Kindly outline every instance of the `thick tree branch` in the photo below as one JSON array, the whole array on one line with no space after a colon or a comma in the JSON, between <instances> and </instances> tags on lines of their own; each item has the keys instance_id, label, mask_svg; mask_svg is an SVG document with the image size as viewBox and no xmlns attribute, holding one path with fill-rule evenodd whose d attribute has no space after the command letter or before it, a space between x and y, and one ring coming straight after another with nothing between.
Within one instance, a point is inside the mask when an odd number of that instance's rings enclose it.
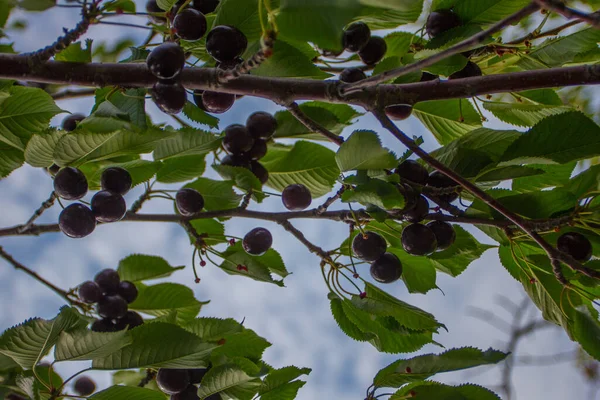
<instances>
[{"instance_id":1,"label":"thick tree branch","mask_svg":"<svg viewBox=\"0 0 600 400\"><path fill-rule=\"evenodd\" d=\"M447 81L434 81L397 85L380 85L376 88L371 87L343 97L337 95L340 82L282 78L273 78L245 75L218 88L222 92L260 97L270 99L280 104L287 104L297 100L318 100L327 102L344 103L370 108L375 105L384 106L395 104L414 104L422 101L472 97L480 95L520 91L532 89L600 84L600 65L584 65L573 67L545 69L505 74L501 74ZM126 63L95 63L85 64L49 61L34 68L30 65L31 59L23 55L0 54L0 78L50 83L97 87L115 86L128 87L152 87L156 80L144 64ZM189 89L214 90L214 69L206 68L185 68L181 75L181 83Z\"/></svg>"},{"instance_id":2,"label":"thick tree branch","mask_svg":"<svg viewBox=\"0 0 600 400\"><path fill-rule=\"evenodd\" d=\"M596 28L600 28L600 13L588 13L572 8L566 6L563 0L532 0L536 3L541 7L555 12L564 16L569 19L575 19L583 21L595 27Z\"/></svg>"},{"instance_id":3,"label":"thick tree branch","mask_svg":"<svg viewBox=\"0 0 600 400\"><path fill-rule=\"evenodd\" d=\"M384 72L361 81L341 86L339 91L343 94L348 94L369 86L373 86L386 81L396 78L432 65L453 55L468 50L473 46L481 43L491 35L501 30L514 23L518 22L539 9L538 5L532 3L527 6L493 25L489 28L449 48L431 56L406 66Z\"/></svg>"}]
</instances>

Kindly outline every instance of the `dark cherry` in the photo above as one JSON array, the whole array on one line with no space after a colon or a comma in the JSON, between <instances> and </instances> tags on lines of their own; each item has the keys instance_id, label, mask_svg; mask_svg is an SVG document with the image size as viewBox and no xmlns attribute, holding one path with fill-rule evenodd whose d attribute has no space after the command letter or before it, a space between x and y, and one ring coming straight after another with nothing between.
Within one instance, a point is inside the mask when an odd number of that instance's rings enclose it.
<instances>
[{"instance_id":1,"label":"dark cherry","mask_svg":"<svg viewBox=\"0 0 600 400\"><path fill-rule=\"evenodd\" d=\"M391 253L385 253L370 265L370 273L373 279L381 283L391 283L399 279L402 273L402 265L397 256Z\"/></svg>"},{"instance_id":2,"label":"dark cherry","mask_svg":"<svg viewBox=\"0 0 600 400\"><path fill-rule=\"evenodd\" d=\"M168 114L177 114L182 111L187 101L187 93L184 87L178 82L165 81L163 82L160 81L155 83L150 92L153 100L160 110Z\"/></svg>"},{"instance_id":3,"label":"dark cherry","mask_svg":"<svg viewBox=\"0 0 600 400\"><path fill-rule=\"evenodd\" d=\"M96 389L96 385L94 381L90 378L86 376L81 376L75 380L73 385L73 389L75 393L81 396L88 396L92 394Z\"/></svg>"},{"instance_id":4,"label":"dark cherry","mask_svg":"<svg viewBox=\"0 0 600 400\"><path fill-rule=\"evenodd\" d=\"M233 94L209 91L205 91L202 95L202 101L203 109L208 112L218 114L223 113L229 110L233 105L237 97Z\"/></svg>"},{"instance_id":5,"label":"dark cherry","mask_svg":"<svg viewBox=\"0 0 600 400\"><path fill-rule=\"evenodd\" d=\"M203 13L203 14L207 14L211 13L215 11L220 1L218 0L194 0L192 4L193 8Z\"/></svg>"},{"instance_id":6,"label":"dark cherry","mask_svg":"<svg viewBox=\"0 0 600 400\"><path fill-rule=\"evenodd\" d=\"M252 147L254 143L254 138L250 134L247 128L240 124L234 124L225 128L224 132L225 134L223 138L222 145L225 150L226 151L231 154L241 154L249 151Z\"/></svg>"},{"instance_id":7,"label":"dark cherry","mask_svg":"<svg viewBox=\"0 0 600 400\"><path fill-rule=\"evenodd\" d=\"M385 108L385 112L387 116L393 120L404 120L411 116L412 110L412 106L404 104L398 104L396 105L392 105Z\"/></svg>"},{"instance_id":8,"label":"dark cherry","mask_svg":"<svg viewBox=\"0 0 600 400\"><path fill-rule=\"evenodd\" d=\"M246 168L247 169L251 169L251 160L244 154L238 155L227 155L221 159L221 165L225 165L229 166Z\"/></svg>"},{"instance_id":9,"label":"dark cherry","mask_svg":"<svg viewBox=\"0 0 600 400\"><path fill-rule=\"evenodd\" d=\"M204 199L202 195L196 190L192 188L181 188L176 194L176 204L177 208L181 215L186 216L190 216L195 214L201 211L204 206Z\"/></svg>"},{"instance_id":10,"label":"dark cherry","mask_svg":"<svg viewBox=\"0 0 600 400\"><path fill-rule=\"evenodd\" d=\"M423 72L420 79L420 82L432 81L440 78L438 77L440 76L434 75L432 74L427 72Z\"/></svg>"},{"instance_id":11,"label":"dark cherry","mask_svg":"<svg viewBox=\"0 0 600 400\"><path fill-rule=\"evenodd\" d=\"M71 114L63 119L62 125L62 129L69 132L75 130L77 126L78 123L85 119L85 116L81 114Z\"/></svg>"},{"instance_id":12,"label":"dark cherry","mask_svg":"<svg viewBox=\"0 0 600 400\"><path fill-rule=\"evenodd\" d=\"M342 38L342 45L344 49L350 52L357 52L364 48L367 44L371 36L371 32L369 28L365 23L361 22L355 22L350 25L344 30Z\"/></svg>"},{"instance_id":13,"label":"dark cherry","mask_svg":"<svg viewBox=\"0 0 600 400\"><path fill-rule=\"evenodd\" d=\"M245 153L246 157L247 157L252 160L258 160L262 158L266 155L268 148L267 144L265 140L257 139L256 139L252 147L249 151Z\"/></svg>"},{"instance_id":14,"label":"dark cherry","mask_svg":"<svg viewBox=\"0 0 600 400\"><path fill-rule=\"evenodd\" d=\"M60 166L56 165L57 164L52 164L51 166L46 168L47 172L53 177L60 171Z\"/></svg>"},{"instance_id":15,"label":"dark cherry","mask_svg":"<svg viewBox=\"0 0 600 400\"><path fill-rule=\"evenodd\" d=\"M120 220L124 217L127 210L125 200L123 196L106 191L103 190L98 192L92 197L91 206L92 211L97 221L105 223L115 222Z\"/></svg>"},{"instance_id":16,"label":"dark cherry","mask_svg":"<svg viewBox=\"0 0 600 400\"><path fill-rule=\"evenodd\" d=\"M183 50L177 43L171 42L164 42L153 49L146 59L146 63L153 75L160 79L171 79L177 76L182 70L185 64L185 55Z\"/></svg>"},{"instance_id":17,"label":"dark cherry","mask_svg":"<svg viewBox=\"0 0 600 400\"><path fill-rule=\"evenodd\" d=\"M161 9L158 5L156 0L148 0L146 3L146 12L149 13L164 13L165 11ZM157 24L161 24L166 22L166 18L164 17L153 15L149 16L152 21Z\"/></svg>"},{"instance_id":18,"label":"dark cherry","mask_svg":"<svg viewBox=\"0 0 600 400\"><path fill-rule=\"evenodd\" d=\"M437 244L436 237L433 231L425 225L414 223L404 228L401 235L401 240L404 250L409 254L421 256L431 254L436 250Z\"/></svg>"},{"instance_id":19,"label":"dark cherry","mask_svg":"<svg viewBox=\"0 0 600 400\"><path fill-rule=\"evenodd\" d=\"M430 175L428 179L427 185L436 188L446 188L455 186L459 186L456 182L442 173L438 171L433 171ZM443 194L437 197L441 200L449 203L457 199L459 195L457 192L452 192L454 193Z\"/></svg>"},{"instance_id":20,"label":"dark cherry","mask_svg":"<svg viewBox=\"0 0 600 400\"><path fill-rule=\"evenodd\" d=\"M347 68L345 69L340 73L339 80L345 83L352 83L360 81L364 79L366 79L366 74L359 68L351 67L353 68Z\"/></svg>"},{"instance_id":21,"label":"dark cherry","mask_svg":"<svg viewBox=\"0 0 600 400\"><path fill-rule=\"evenodd\" d=\"M381 257L386 252L387 246L385 239L377 233L372 231L367 231L367 232L356 235L352 243L352 248L354 253L357 257L367 261L374 261Z\"/></svg>"},{"instance_id":22,"label":"dark cherry","mask_svg":"<svg viewBox=\"0 0 600 400\"><path fill-rule=\"evenodd\" d=\"M193 384L200 384L202 379L206 374L209 370L208 368L198 368L196 369L188 369L188 371L190 375L190 382Z\"/></svg>"},{"instance_id":23,"label":"dark cherry","mask_svg":"<svg viewBox=\"0 0 600 400\"><path fill-rule=\"evenodd\" d=\"M170 395L170 400L199 400L199 397L197 393L198 389L198 387L192 384L190 384L187 388L180 392L175 394Z\"/></svg>"},{"instance_id":24,"label":"dark cherry","mask_svg":"<svg viewBox=\"0 0 600 400\"><path fill-rule=\"evenodd\" d=\"M175 394L184 391L190 384L190 379L189 375L188 370L184 369L175 369L159 368L156 378L156 382L159 388L164 392L168 394Z\"/></svg>"},{"instance_id":25,"label":"dark cherry","mask_svg":"<svg viewBox=\"0 0 600 400\"><path fill-rule=\"evenodd\" d=\"M367 65L371 65L375 64L381 60L384 56L387 50L387 45L384 39L380 37L372 36L368 42L358 53L361 60Z\"/></svg>"},{"instance_id":26,"label":"dark cherry","mask_svg":"<svg viewBox=\"0 0 600 400\"><path fill-rule=\"evenodd\" d=\"M251 171L257 178L262 184L264 184L268 181L269 177L268 171L260 162L256 161L251 161L250 165L250 169Z\"/></svg>"},{"instance_id":27,"label":"dark cherry","mask_svg":"<svg viewBox=\"0 0 600 400\"><path fill-rule=\"evenodd\" d=\"M224 25L220 25L213 28L212 29L207 36L206 43L206 50L215 60L222 62L232 60L241 55L246 49L248 44L246 36L238 29L232 26Z\"/></svg>"},{"instance_id":28,"label":"dark cherry","mask_svg":"<svg viewBox=\"0 0 600 400\"><path fill-rule=\"evenodd\" d=\"M466 78L473 77L482 76L482 72L479 66L475 62L468 61L466 65L463 69L452 74L448 78L449 80Z\"/></svg>"},{"instance_id":29,"label":"dark cherry","mask_svg":"<svg viewBox=\"0 0 600 400\"><path fill-rule=\"evenodd\" d=\"M60 197L66 200L78 200L85 196L88 190L88 183L86 177L79 169L72 167L67 167L60 169L54 178L53 184L55 193Z\"/></svg>"},{"instance_id":30,"label":"dark cherry","mask_svg":"<svg viewBox=\"0 0 600 400\"><path fill-rule=\"evenodd\" d=\"M187 8L187 9L180 11L175 17L173 21L173 28L175 29L177 36L184 40L193 41L199 40L206 33L207 27L207 22L205 16L198 10L191 8Z\"/></svg>"},{"instance_id":31,"label":"dark cherry","mask_svg":"<svg viewBox=\"0 0 600 400\"><path fill-rule=\"evenodd\" d=\"M117 293L129 304L136 300L138 295L138 291L136 287L132 282L128 281L120 281Z\"/></svg>"},{"instance_id":32,"label":"dark cherry","mask_svg":"<svg viewBox=\"0 0 600 400\"><path fill-rule=\"evenodd\" d=\"M117 295L107 295L98 302L97 309L98 315L104 318L110 318L114 319L123 317L127 311L127 303L121 296Z\"/></svg>"},{"instance_id":33,"label":"dark cherry","mask_svg":"<svg viewBox=\"0 0 600 400\"><path fill-rule=\"evenodd\" d=\"M429 211L429 204L425 197L419 194L415 207L403 214L404 219L412 223L416 223L421 221L428 215Z\"/></svg>"},{"instance_id":34,"label":"dark cherry","mask_svg":"<svg viewBox=\"0 0 600 400\"><path fill-rule=\"evenodd\" d=\"M434 37L444 32L461 25L461 21L457 14L450 10L439 10L433 12L429 15L425 25L426 32L430 37Z\"/></svg>"},{"instance_id":35,"label":"dark cherry","mask_svg":"<svg viewBox=\"0 0 600 400\"><path fill-rule=\"evenodd\" d=\"M560 236L557 241L557 246L558 250L569 255L578 261L583 262L588 261L592 255L592 246L590 241L583 235L577 232L567 232Z\"/></svg>"},{"instance_id":36,"label":"dark cherry","mask_svg":"<svg viewBox=\"0 0 600 400\"><path fill-rule=\"evenodd\" d=\"M120 278L118 272L112 269L104 269L95 276L94 280L99 286L102 289L103 293L112 294L116 294L118 291L120 282Z\"/></svg>"},{"instance_id":37,"label":"dark cherry","mask_svg":"<svg viewBox=\"0 0 600 400\"><path fill-rule=\"evenodd\" d=\"M298 211L303 210L309 207L312 201L312 196L310 191L305 185L301 184L290 184L283 190L282 195L282 201L284 206L289 210L294 211Z\"/></svg>"},{"instance_id":38,"label":"dark cherry","mask_svg":"<svg viewBox=\"0 0 600 400\"><path fill-rule=\"evenodd\" d=\"M272 244L272 237L271 233L267 229L260 227L253 229L246 234L243 239L242 244L243 248L248 254L253 255L259 256L265 254L270 248Z\"/></svg>"},{"instance_id":39,"label":"dark cherry","mask_svg":"<svg viewBox=\"0 0 600 400\"><path fill-rule=\"evenodd\" d=\"M425 168L420 164L416 161L412 160L406 160L401 163L397 167L394 172L400 176L401 178L417 184L424 185L428 182L429 174Z\"/></svg>"},{"instance_id":40,"label":"dark cherry","mask_svg":"<svg viewBox=\"0 0 600 400\"><path fill-rule=\"evenodd\" d=\"M116 324L109 318L105 318L103 319L99 319L94 321L92 324L90 329L95 332L113 332L117 331Z\"/></svg>"},{"instance_id":41,"label":"dark cherry","mask_svg":"<svg viewBox=\"0 0 600 400\"><path fill-rule=\"evenodd\" d=\"M140 314L133 311L128 311L123 317L118 319L115 326L118 331L128 328L128 330L132 329L136 327L144 324L144 321Z\"/></svg>"},{"instance_id":42,"label":"dark cherry","mask_svg":"<svg viewBox=\"0 0 600 400\"><path fill-rule=\"evenodd\" d=\"M80 203L76 203L68 206L60 213L58 222L60 230L69 237L74 238L82 238L92 233L96 226L96 221L93 213L90 208Z\"/></svg>"},{"instance_id":43,"label":"dark cherry","mask_svg":"<svg viewBox=\"0 0 600 400\"><path fill-rule=\"evenodd\" d=\"M99 301L102 297L103 293L102 289L96 283L92 281L86 281L80 285L78 290L79 298L83 301L87 303L95 303Z\"/></svg>"},{"instance_id":44,"label":"dark cherry","mask_svg":"<svg viewBox=\"0 0 600 400\"><path fill-rule=\"evenodd\" d=\"M253 138L257 139L269 140L274 134L278 126L277 121L272 115L266 112L259 111L254 113L249 116L246 122L246 127Z\"/></svg>"},{"instance_id":45,"label":"dark cherry","mask_svg":"<svg viewBox=\"0 0 600 400\"><path fill-rule=\"evenodd\" d=\"M451 224L443 221L430 221L426 226L430 228L433 232L436 238L437 244L437 251L441 251L448 248L455 242L456 238L456 233L453 228Z\"/></svg>"},{"instance_id":46,"label":"dark cherry","mask_svg":"<svg viewBox=\"0 0 600 400\"><path fill-rule=\"evenodd\" d=\"M115 194L124 195L131 189L132 185L132 178L129 172L125 169L121 167L111 167L106 169L102 172L101 179L101 185L102 189L110 192Z\"/></svg>"},{"instance_id":47,"label":"dark cherry","mask_svg":"<svg viewBox=\"0 0 600 400\"><path fill-rule=\"evenodd\" d=\"M204 105L202 97L204 90L196 89L193 92L193 100L197 107L204 111L207 111Z\"/></svg>"}]
</instances>

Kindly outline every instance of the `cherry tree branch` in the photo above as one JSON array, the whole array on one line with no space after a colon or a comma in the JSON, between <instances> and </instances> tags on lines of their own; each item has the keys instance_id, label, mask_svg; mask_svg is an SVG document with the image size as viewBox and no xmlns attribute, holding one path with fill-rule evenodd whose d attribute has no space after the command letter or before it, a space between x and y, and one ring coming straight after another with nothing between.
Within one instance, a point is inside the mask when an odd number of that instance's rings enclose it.
<instances>
[{"instance_id":1,"label":"cherry tree branch","mask_svg":"<svg viewBox=\"0 0 600 400\"><path fill-rule=\"evenodd\" d=\"M91 96L95 96L95 89L91 89L75 90L67 89L62 91L55 93L51 95L54 100L61 100L78 98Z\"/></svg>"},{"instance_id":2,"label":"cherry tree branch","mask_svg":"<svg viewBox=\"0 0 600 400\"><path fill-rule=\"evenodd\" d=\"M84 304L71 298L68 292L56 286L35 272L19 262L14 259L10 254L6 252L2 246L0 246L0 257L13 266L15 269L23 271L27 274L53 291L65 300L70 304L76 306L85 306Z\"/></svg>"},{"instance_id":3,"label":"cherry tree branch","mask_svg":"<svg viewBox=\"0 0 600 400\"><path fill-rule=\"evenodd\" d=\"M542 7L555 12L569 19L577 19L587 23L591 25L596 28L600 29L600 13L588 13L572 8L566 6L563 0L532 0L536 3L541 7Z\"/></svg>"},{"instance_id":4,"label":"cherry tree branch","mask_svg":"<svg viewBox=\"0 0 600 400\"><path fill-rule=\"evenodd\" d=\"M522 9L498 22L487 29L445 50L406 66L390 70L355 83L347 84L340 87L341 94L349 94L366 87L373 86L386 81L396 78L432 65L453 55L468 50L473 46L481 43L487 39L490 35L500 31L508 26L521 20L539 9L539 6L534 3L531 3Z\"/></svg>"},{"instance_id":5,"label":"cherry tree branch","mask_svg":"<svg viewBox=\"0 0 600 400\"><path fill-rule=\"evenodd\" d=\"M38 218L42 215L44 211L52 207L57 197L56 193L53 191L47 200L43 202L41 206L34 213L30 218L25 224L21 226L20 231L21 232L27 231L33 224L37 218Z\"/></svg>"},{"instance_id":6,"label":"cherry tree branch","mask_svg":"<svg viewBox=\"0 0 600 400\"><path fill-rule=\"evenodd\" d=\"M397 104L414 104L421 101L464 98L488 94L514 92L533 89L600 84L600 64L537 70L445 81L434 81L397 85L380 85L376 87L368 87L360 91L340 97L338 93L339 81L325 81L301 79L278 78L244 75L219 87L220 92L254 96L269 99L279 104L288 104L297 100L316 100L335 103L351 104L367 108ZM116 86L150 88L157 81L144 64L128 63L90 63L86 64L51 61L46 62L33 67L31 58L23 55L0 54L0 78L69 85L96 87ZM181 83L189 89L214 90L214 68L184 68L180 76Z\"/></svg>"},{"instance_id":7,"label":"cherry tree branch","mask_svg":"<svg viewBox=\"0 0 600 400\"><path fill-rule=\"evenodd\" d=\"M344 142L343 138L331 132L324 127L313 120L304 113L296 102L292 102L287 108L290 113L310 131L319 133L320 134L335 144L340 145Z\"/></svg>"},{"instance_id":8,"label":"cherry tree branch","mask_svg":"<svg viewBox=\"0 0 600 400\"><path fill-rule=\"evenodd\" d=\"M284 220L279 223L285 230L289 232L294 236L311 252L317 255L324 261L331 263L332 261L328 252L325 251L325 250L309 241L300 230L296 228L287 220Z\"/></svg>"}]
</instances>

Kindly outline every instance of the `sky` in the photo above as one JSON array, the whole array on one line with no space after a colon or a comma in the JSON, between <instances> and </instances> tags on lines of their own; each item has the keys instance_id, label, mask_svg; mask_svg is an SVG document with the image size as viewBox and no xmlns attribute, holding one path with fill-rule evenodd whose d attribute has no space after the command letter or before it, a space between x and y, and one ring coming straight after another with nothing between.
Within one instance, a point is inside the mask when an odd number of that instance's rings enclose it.
<instances>
[{"instance_id":1,"label":"sky","mask_svg":"<svg viewBox=\"0 0 600 400\"><path fill-rule=\"evenodd\" d=\"M177 225L132 222L103 225L87 238L74 240L56 232L36 237L0 238L0 244L18 260L62 288L70 288L90 279L101 269L117 267L119 260L133 253L159 255L173 265L187 265L185 269L176 273L169 279L192 287L198 299L212 301L202 309L201 315L241 320L273 344L265 353L265 361L277 367L292 365L314 369L297 398L301 400L333 398L362 399L376 372L395 360L425 353L442 351L439 347L429 346L414 354L388 355L379 353L368 343L355 342L340 331L330 313L326 287L319 271L319 259L310 253L290 235L272 223L243 219L226 222L226 233L240 237L255 226L264 226L273 232L275 250L279 251L292 275L286 278L284 288L229 275L210 264L201 271L202 283L194 285L191 267L192 248L183 230ZM506 333L473 316L473 306L493 312L510 324L512 314L499 305L499 295L519 304L525 296L521 286L508 275L499 262L496 249L490 249L456 279L439 273L437 283L441 290L430 291L427 295L409 294L401 281L385 286L387 291L401 299L431 312L448 327L449 332L442 331L435 339L447 348L465 346L505 350L508 337ZM52 318L64 303L57 295L0 259L0 331L33 316ZM550 366L519 366L514 370L512 382L516 399L600 399L600 395L589 386L572 362ZM52 180L43 170L25 166L0 182L0 228L25 222L52 191ZM78 18L77 9L52 9L42 13L14 14L12 20L27 18L29 29L13 34L17 51L30 51L46 45L66 27L74 26ZM561 328L549 327L521 341L516 355L547 355L577 349ZM293 222L310 240L326 249L337 248L348 232L344 224L303 220ZM435 376L436 380L451 384L459 384L467 381L495 389L500 382L501 365ZM252 112L259 110L274 112L279 109L271 102L247 96L237 102L231 110L221 116L221 128L233 123L243 123ZM139 44L147 33L141 29L93 26L86 36L111 43L126 35ZM372 129L379 133L385 146L399 154L405 150L369 116L363 116L352 128L343 132L345 137L354 129ZM438 146L417 119L412 117L399 124L409 135L424 135L426 149L433 150ZM71 112L89 113L94 101L90 99L58 101L60 107ZM172 212L172 204L162 199L144 205L143 213ZM278 197L272 197L259 204L251 204L250 209L276 211L284 209ZM155 122L176 123L148 101L147 110ZM65 377L87 366L86 362L58 364L57 368ZM60 207L56 205L39 219L40 224L57 222ZM110 385L110 376L104 372L90 372L102 388ZM126 196L128 206L138 197L141 191L138 186ZM527 320L541 319L540 313L531 305ZM121 20L144 25L145 19L128 17ZM483 242L492 243L486 236L472 231ZM489 126L496 128L507 127L494 120ZM53 119L52 123L59 126L64 114ZM315 199L313 205L317 205L324 200Z\"/></svg>"}]
</instances>

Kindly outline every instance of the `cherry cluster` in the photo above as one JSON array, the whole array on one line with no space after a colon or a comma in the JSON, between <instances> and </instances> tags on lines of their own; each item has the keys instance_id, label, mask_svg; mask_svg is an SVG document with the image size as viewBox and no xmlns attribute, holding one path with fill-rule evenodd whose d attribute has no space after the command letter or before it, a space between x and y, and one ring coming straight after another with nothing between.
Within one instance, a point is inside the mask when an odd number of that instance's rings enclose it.
<instances>
[{"instance_id":1,"label":"cherry cluster","mask_svg":"<svg viewBox=\"0 0 600 400\"><path fill-rule=\"evenodd\" d=\"M94 321L91 326L91 330L97 332L113 332L125 329L131 329L143 324L144 320L139 314L133 311L128 311L128 304L132 303L138 297L138 291L135 285L129 281L121 281L117 271L110 269L104 269L95 276L94 281L87 281L81 284L78 289L79 298L85 303L96 304L96 310L100 318Z\"/></svg>"},{"instance_id":2,"label":"cherry cluster","mask_svg":"<svg viewBox=\"0 0 600 400\"><path fill-rule=\"evenodd\" d=\"M223 149L228 153L221 161L221 164L231 166L249 169L259 180L263 184L267 182L268 178L268 172L264 166L258 161L266 155L267 151L267 141L272 138L277 128L277 121L271 114L264 112L256 112L248 117L245 126L240 124L233 124L225 128L222 144Z\"/></svg>"},{"instance_id":3,"label":"cherry cluster","mask_svg":"<svg viewBox=\"0 0 600 400\"><path fill-rule=\"evenodd\" d=\"M226 71L235 69L239 64L243 63L243 59L240 57L246 49L248 44L246 36L238 29L232 26L224 25L220 25L213 28L207 37L206 49L216 62L216 67ZM196 105L201 109L208 112L218 114L228 111L233 105L236 99L242 97L233 94L199 90L195 90L193 98Z\"/></svg>"},{"instance_id":4,"label":"cherry cluster","mask_svg":"<svg viewBox=\"0 0 600 400\"><path fill-rule=\"evenodd\" d=\"M201 384L202 379L210 369L210 368L186 369L178 369L160 368L157 373L156 380L158 387L165 393L169 395L171 400L199 400L198 392L198 385ZM205 398L205 400L221 400L221 396L216 393Z\"/></svg>"},{"instance_id":5,"label":"cherry cluster","mask_svg":"<svg viewBox=\"0 0 600 400\"><path fill-rule=\"evenodd\" d=\"M123 196L129 191L132 185L131 175L124 169L120 167L111 167L104 170L101 176L101 184L102 190L97 192L91 199L91 208L81 203L74 203L64 208L59 216L58 224L61 231L71 238L81 238L87 236L93 232L97 222L106 223L120 221L126 213L126 202ZM88 183L86 177L79 169L72 167L64 167L57 172L54 178L54 192L61 198L67 200L78 200L84 197L88 191Z\"/></svg>"}]
</instances>

